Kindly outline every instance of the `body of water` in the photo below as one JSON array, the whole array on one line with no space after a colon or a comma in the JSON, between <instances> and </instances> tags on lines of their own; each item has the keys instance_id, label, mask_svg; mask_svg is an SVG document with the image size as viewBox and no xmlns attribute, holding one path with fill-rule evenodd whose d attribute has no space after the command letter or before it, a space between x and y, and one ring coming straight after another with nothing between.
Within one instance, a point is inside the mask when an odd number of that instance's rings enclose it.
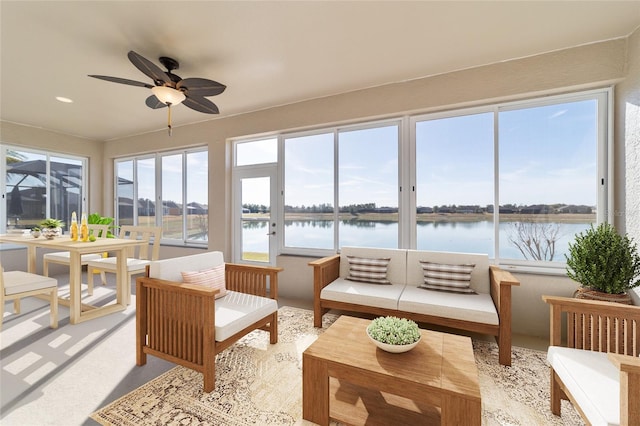
<instances>
[{"instance_id":1,"label":"body of water","mask_svg":"<svg viewBox=\"0 0 640 426\"><path fill-rule=\"evenodd\" d=\"M424 250L483 253L487 253L490 258L495 258L494 245L494 227L491 221L461 222L419 222L417 226L417 249ZM390 221L339 221L340 246L358 246L392 248L398 248L398 223ZM296 220L286 222L284 231L286 247L333 249L334 222L329 220ZM268 252L267 221L245 222L243 233L243 252ZM573 242L576 234L589 229L590 223L548 223L553 227L558 226L558 232L555 244L555 255L553 260L563 262L568 251L568 243ZM500 258L524 260L526 259L509 239L515 236L513 222L501 222L499 229L499 242Z\"/></svg>"}]
</instances>

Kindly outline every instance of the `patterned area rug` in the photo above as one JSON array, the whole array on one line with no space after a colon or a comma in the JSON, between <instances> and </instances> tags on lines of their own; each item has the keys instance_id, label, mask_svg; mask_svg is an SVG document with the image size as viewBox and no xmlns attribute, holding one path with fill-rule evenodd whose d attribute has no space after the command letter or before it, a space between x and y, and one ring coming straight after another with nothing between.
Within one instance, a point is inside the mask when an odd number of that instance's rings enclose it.
<instances>
[{"instance_id":1,"label":"patterned area rug","mask_svg":"<svg viewBox=\"0 0 640 426\"><path fill-rule=\"evenodd\" d=\"M178 425L311 425L302 419L302 372L302 353L338 316L325 315L323 329L313 328L313 312L303 309L284 307L279 310L279 344L273 345L268 344L268 334L260 331L251 333L216 357L216 387L210 394L202 393L202 377L200 373L178 366L94 413L91 418L104 425L122 426L147 424ZM544 352L514 347L512 368L498 365L498 347L492 342L474 341L473 345L479 372L483 410L483 425L583 425L582 421L570 404L563 402L561 419L549 411L549 372Z\"/></svg>"}]
</instances>

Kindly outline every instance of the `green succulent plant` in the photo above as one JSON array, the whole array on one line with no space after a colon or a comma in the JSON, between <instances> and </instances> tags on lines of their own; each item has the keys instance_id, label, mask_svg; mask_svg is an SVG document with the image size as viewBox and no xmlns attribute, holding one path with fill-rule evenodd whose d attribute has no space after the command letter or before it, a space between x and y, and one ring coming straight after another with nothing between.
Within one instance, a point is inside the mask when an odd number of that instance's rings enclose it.
<instances>
[{"instance_id":1,"label":"green succulent plant","mask_svg":"<svg viewBox=\"0 0 640 426\"><path fill-rule=\"evenodd\" d=\"M603 223L594 228L592 224L590 229L577 235L574 243L569 243L569 253L566 257L567 274L570 278L591 289L610 294L621 294L636 286L640 285L640 257L638 253L636 244L627 235L621 236L611 224Z\"/></svg>"},{"instance_id":2,"label":"green succulent plant","mask_svg":"<svg viewBox=\"0 0 640 426\"><path fill-rule=\"evenodd\" d=\"M40 223L40 227L43 228L60 228L64 226L64 222L60 220L51 218L43 219Z\"/></svg>"},{"instance_id":3,"label":"green succulent plant","mask_svg":"<svg viewBox=\"0 0 640 426\"><path fill-rule=\"evenodd\" d=\"M367 331L372 338L380 342L392 345L405 345L414 343L420 339L419 327L414 321L403 318L399 318L391 316L379 317L373 320L367 329Z\"/></svg>"}]
</instances>

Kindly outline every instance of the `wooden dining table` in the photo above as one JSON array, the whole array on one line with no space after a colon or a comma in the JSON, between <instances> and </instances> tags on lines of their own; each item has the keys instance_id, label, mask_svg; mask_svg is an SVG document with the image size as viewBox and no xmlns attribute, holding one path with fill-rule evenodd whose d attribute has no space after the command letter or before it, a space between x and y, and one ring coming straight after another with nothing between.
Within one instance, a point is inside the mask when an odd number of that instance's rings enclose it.
<instances>
[{"instance_id":1,"label":"wooden dining table","mask_svg":"<svg viewBox=\"0 0 640 426\"><path fill-rule=\"evenodd\" d=\"M126 288L132 284L127 282L127 249L144 244L149 244L147 240L138 240L114 238L99 238L92 242L72 241L69 236L60 236L53 239L35 238L30 235L16 234L0 234L0 243L8 243L27 246L27 272L36 273L37 248L48 249L59 251L68 251L70 255L69 284L69 298L60 297L59 303L70 308L70 323L75 324L124 310L127 306L126 295ZM101 253L104 252L114 252L117 259L116 286L116 302L102 306L98 306L82 303L82 274L81 255L91 253Z\"/></svg>"}]
</instances>

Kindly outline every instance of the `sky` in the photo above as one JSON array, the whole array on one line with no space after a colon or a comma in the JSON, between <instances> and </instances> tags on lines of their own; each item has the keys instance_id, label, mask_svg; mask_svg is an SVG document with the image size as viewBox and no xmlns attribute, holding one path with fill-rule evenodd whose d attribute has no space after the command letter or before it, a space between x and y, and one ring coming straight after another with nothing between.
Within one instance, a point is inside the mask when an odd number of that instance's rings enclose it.
<instances>
[{"instance_id":1,"label":"sky","mask_svg":"<svg viewBox=\"0 0 640 426\"><path fill-rule=\"evenodd\" d=\"M500 203L521 205L562 203L569 204L596 205L597 172L596 100L585 100L525 109L502 110L498 115L499 152L498 156ZM419 120L415 126L417 206L464 205L485 205L494 203L494 112L485 112L477 114ZM398 207L398 156L399 125L389 124L380 127L338 131L338 165L340 206L375 202L377 206ZM325 133L286 137L284 147L285 204L295 206L328 204L333 205L334 153L334 134L332 129ZM187 182L188 200L207 204L207 153L203 151L188 154L187 169L190 174ZM239 165L277 162L277 138L236 145ZM181 171L181 154L163 157L162 199L180 201L182 192ZM138 160L139 198L155 198L155 159ZM243 202L269 205L269 191L264 182L256 180L245 184ZM133 177L126 167L120 169L120 175L128 179ZM26 152L27 160L41 158L40 154Z\"/></svg>"},{"instance_id":2,"label":"sky","mask_svg":"<svg viewBox=\"0 0 640 426\"><path fill-rule=\"evenodd\" d=\"M596 100L589 100L526 109L501 111L498 115L500 204L526 205L563 203L595 206L597 178ZM418 206L451 205L486 205L494 203L494 112L420 121L416 124L416 181ZM339 132L339 171L340 205L375 202L377 206L398 206L398 128L393 125L380 128ZM285 139L285 205L333 204L334 133Z\"/></svg>"}]
</instances>

